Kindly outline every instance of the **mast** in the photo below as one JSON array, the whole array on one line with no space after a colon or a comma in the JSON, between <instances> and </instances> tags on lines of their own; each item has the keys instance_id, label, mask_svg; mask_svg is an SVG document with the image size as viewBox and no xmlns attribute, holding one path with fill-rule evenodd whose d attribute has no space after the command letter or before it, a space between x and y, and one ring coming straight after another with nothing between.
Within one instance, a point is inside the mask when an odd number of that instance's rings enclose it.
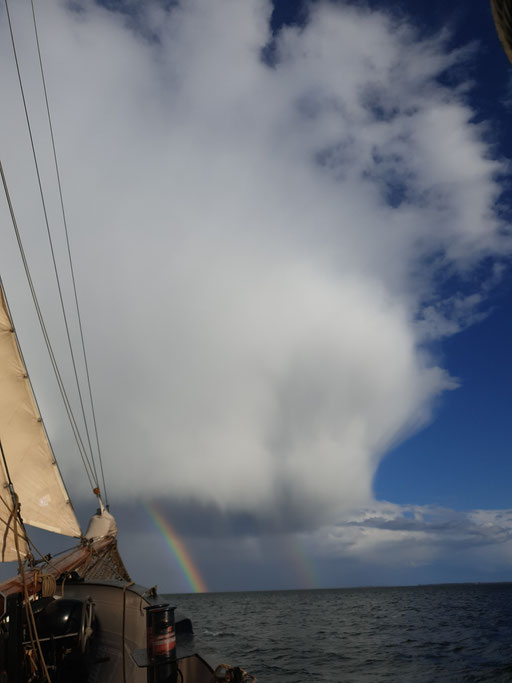
<instances>
[{"instance_id":1,"label":"mast","mask_svg":"<svg viewBox=\"0 0 512 683\"><path fill-rule=\"evenodd\" d=\"M497 33L506 55L510 62L512 62L512 0L491 0L491 5L492 13Z\"/></svg>"}]
</instances>

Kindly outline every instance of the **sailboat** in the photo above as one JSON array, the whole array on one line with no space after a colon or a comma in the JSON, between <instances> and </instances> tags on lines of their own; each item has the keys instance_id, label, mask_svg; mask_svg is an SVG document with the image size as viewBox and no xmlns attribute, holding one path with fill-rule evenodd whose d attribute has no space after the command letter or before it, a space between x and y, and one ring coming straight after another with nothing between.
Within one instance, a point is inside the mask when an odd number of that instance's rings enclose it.
<instances>
[{"instance_id":1,"label":"sailboat","mask_svg":"<svg viewBox=\"0 0 512 683\"><path fill-rule=\"evenodd\" d=\"M82 533L48 438L24 361L3 285L0 281L0 561L18 561L18 575L0 585L0 681L11 683L44 681L48 683L82 682L137 683L145 681L162 681L190 683L210 683L214 681L251 681L256 679L239 668L215 663L208 648L197 651L191 622L167 604L155 589L137 585L128 574L117 548L117 526L114 517L104 505L98 488L94 489L99 505L86 531ZM40 555L30 537L26 526L33 526L76 539L76 547L60 556ZM9 205L12 210L3 170L0 166Z\"/></svg>"},{"instance_id":2,"label":"sailboat","mask_svg":"<svg viewBox=\"0 0 512 683\"><path fill-rule=\"evenodd\" d=\"M0 585L0 683L141 683L147 681L175 683L213 683L217 681L249 682L256 679L241 669L224 664L215 653L195 638L190 620L166 602L156 589L138 585L131 578L118 551L116 520L102 499L97 477L94 489L97 509L84 533L80 527L48 437L23 356L3 284L0 278L0 562L18 562L18 574ZM61 554L42 554L36 547L29 530L32 526L75 539L75 547ZM23 251L5 174L0 162L2 183L45 340L52 356L47 333Z\"/></svg>"}]
</instances>

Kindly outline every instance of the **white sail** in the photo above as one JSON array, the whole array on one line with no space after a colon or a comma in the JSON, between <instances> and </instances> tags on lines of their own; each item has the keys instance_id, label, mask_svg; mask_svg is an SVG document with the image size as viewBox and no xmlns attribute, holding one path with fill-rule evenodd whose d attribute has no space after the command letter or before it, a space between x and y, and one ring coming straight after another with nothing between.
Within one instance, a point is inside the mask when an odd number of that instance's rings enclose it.
<instances>
[{"instance_id":1,"label":"white sail","mask_svg":"<svg viewBox=\"0 0 512 683\"><path fill-rule=\"evenodd\" d=\"M6 530L6 524L9 516L7 506L12 507L9 490L9 478L21 504L21 516L24 523L69 536L81 536L80 528L60 474L43 425L21 355L3 291L0 286L0 439L3 455L0 459L0 552L4 543L5 557L7 561L7 545L13 548L12 531Z\"/></svg>"},{"instance_id":2,"label":"white sail","mask_svg":"<svg viewBox=\"0 0 512 683\"><path fill-rule=\"evenodd\" d=\"M0 494L0 527L1 531L0 546L0 562L12 561L23 558L28 554L28 545L20 525L15 514L15 501L12 496L9 488L4 488L2 494Z\"/></svg>"}]
</instances>

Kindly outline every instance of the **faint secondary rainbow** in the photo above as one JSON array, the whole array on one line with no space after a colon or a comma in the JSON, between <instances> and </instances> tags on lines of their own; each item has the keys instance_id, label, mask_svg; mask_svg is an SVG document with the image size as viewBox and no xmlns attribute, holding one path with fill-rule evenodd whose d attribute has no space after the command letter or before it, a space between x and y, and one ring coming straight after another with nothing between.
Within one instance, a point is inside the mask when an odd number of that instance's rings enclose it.
<instances>
[{"instance_id":1,"label":"faint secondary rainbow","mask_svg":"<svg viewBox=\"0 0 512 683\"><path fill-rule=\"evenodd\" d=\"M283 540L282 548L289 562L293 568L294 573L298 580L302 589L314 589L321 587L321 581L318 575L313 561L310 555L307 551L301 539L297 534L293 534Z\"/></svg>"},{"instance_id":2,"label":"faint secondary rainbow","mask_svg":"<svg viewBox=\"0 0 512 683\"><path fill-rule=\"evenodd\" d=\"M190 555L183 542L179 537L171 525L160 513L155 506L149 503L143 503L146 509L157 527L164 537L168 545L176 559L189 585L193 592L198 593L208 592L208 589L198 569L195 565Z\"/></svg>"}]
</instances>

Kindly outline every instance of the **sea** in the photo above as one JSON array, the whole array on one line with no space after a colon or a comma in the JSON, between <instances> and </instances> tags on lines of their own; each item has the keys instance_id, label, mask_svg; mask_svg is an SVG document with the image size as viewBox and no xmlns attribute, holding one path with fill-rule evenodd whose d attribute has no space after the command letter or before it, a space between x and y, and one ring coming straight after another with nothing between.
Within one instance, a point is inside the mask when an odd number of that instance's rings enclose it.
<instances>
[{"instance_id":1,"label":"sea","mask_svg":"<svg viewBox=\"0 0 512 683\"><path fill-rule=\"evenodd\" d=\"M166 596L178 611L192 618L196 638L218 652L220 661L240 666L257 677L258 683L346 683L403 681L414 683L471 681L512 682L512 583L490 584L458 584L404 587L373 587L340 589L171 595Z\"/></svg>"}]
</instances>

